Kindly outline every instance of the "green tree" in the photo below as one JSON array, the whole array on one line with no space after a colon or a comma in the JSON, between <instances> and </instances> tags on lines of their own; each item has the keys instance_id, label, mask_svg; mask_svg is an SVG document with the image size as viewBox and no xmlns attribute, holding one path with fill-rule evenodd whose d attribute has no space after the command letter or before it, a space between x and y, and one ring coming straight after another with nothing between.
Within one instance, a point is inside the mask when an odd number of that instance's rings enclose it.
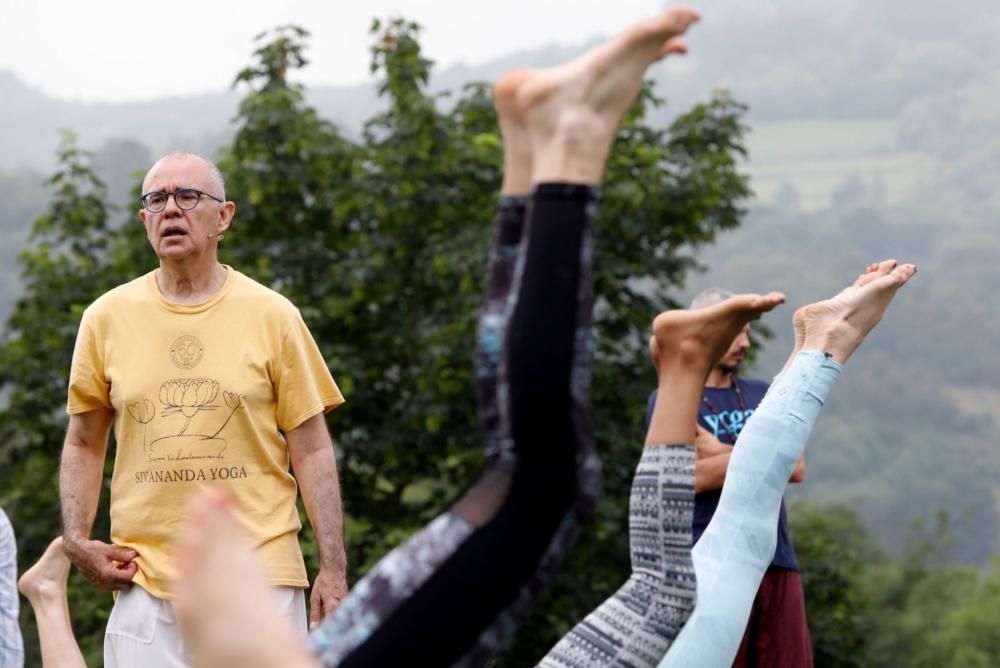
<instances>
[{"instance_id":1,"label":"green tree","mask_svg":"<svg viewBox=\"0 0 1000 668\"><path fill-rule=\"evenodd\" d=\"M948 516L941 511L932 527L918 522L911 529L907 548L898 554L887 553L876 543L857 513L843 506L822 506L802 502L792 507L790 521L803 573L811 638L817 667L874 666L893 668L941 668L1000 666L1000 647L995 630L1000 619L1000 581L996 566L984 573L973 568L948 566L945 559L951 548Z\"/></svg>"},{"instance_id":2,"label":"green tree","mask_svg":"<svg viewBox=\"0 0 1000 668\"><path fill-rule=\"evenodd\" d=\"M954 607L943 614L936 628L931 631L927 639L926 661L923 665L945 668L990 668L1000 665L1000 574L1000 561L994 560L990 569L977 580L975 588L961 606Z\"/></svg>"},{"instance_id":3,"label":"green tree","mask_svg":"<svg viewBox=\"0 0 1000 668\"><path fill-rule=\"evenodd\" d=\"M870 633L871 593L865 589L863 578L866 569L882 559L881 550L856 513L845 506L825 507L807 503L797 503L790 510L790 526L803 576L808 620L815 665L825 668L859 668L868 665L865 654Z\"/></svg>"},{"instance_id":4,"label":"green tree","mask_svg":"<svg viewBox=\"0 0 1000 668\"><path fill-rule=\"evenodd\" d=\"M930 668L945 665L940 661L945 638L940 635L943 622L951 611L963 608L976 590L980 575L974 568L947 566L945 559L951 543L948 514L940 511L931 527L919 521L912 526L906 549L893 559L877 564L866 570L862 586L871 593L872 609L867 656L868 665L885 666L889 668ZM937 646L932 645L932 638L937 640Z\"/></svg>"},{"instance_id":5,"label":"green tree","mask_svg":"<svg viewBox=\"0 0 1000 668\"><path fill-rule=\"evenodd\" d=\"M254 53L255 62L238 73L233 86L246 88L248 93L239 106L233 143L221 151L219 166L226 178L230 198L238 202L237 217L222 247L224 259L287 294L296 296L298 303L316 308L327 266L335 265L350 233L346 225L352 214L338 209L342 194L350 188L355 148L340 137L333 125L305 104L302 86L289 80L290 73L308 63L303 54L303 41L309 33L295 26L283 26L256 36L261 45Z\"/></svg>"},{"instance_id":6,"label":"green tree","mask_svg":"<svg viewBox=\"0 0 1000 668\"><path fill-rule=\"evenodd\" d=\"M19 172L7 173L0 172L0 233L6 241L0 251L0 320L5 320L10 314L21 289L17 257L18 253L26 244L30 226L25 224L44 209L48 198L43 186L44 176L33 171L24 170Z\"/></svg>"},{"instance_id":7,"label":"green tree","mask_svg":"<svg viewBox=\"0 0 1000 668\"><path fill-rule=\"evenodd\" d=\"M0 502L11 514L17 530L22 567L36 559L59 530L57 471L65 424L66 387L73 344L83 309L97 296L118 282L109 260L112 255L105 188L90 168L89 154L77 148L73 134L66 131L58 151L58 168L47 184L53 196L47 212L35 218L28 247L20 254L24 291L6 325L0 345L0 386L6 394L4 409L0 415ZM92 589L73 587L71 601L81 642L91 659L96 659L110 598L99 602ZM22 616L29 662L38 663L36 634L27 609ZM107 506L99 511L94 534L108 536Z\"/></svg>"}]
</instances>

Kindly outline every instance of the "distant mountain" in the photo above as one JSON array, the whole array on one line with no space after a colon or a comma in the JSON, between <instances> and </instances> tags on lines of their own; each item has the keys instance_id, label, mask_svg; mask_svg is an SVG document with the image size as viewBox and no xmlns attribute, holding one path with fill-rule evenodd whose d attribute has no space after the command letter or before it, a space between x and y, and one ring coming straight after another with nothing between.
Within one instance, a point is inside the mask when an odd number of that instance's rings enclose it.
<instances>
[{"instance_id":1,"label":"distant mountain","mask_svg":"<svg viewBox=\"0 0 1000 668\"><path fill-rule=\"evenodd\" d=\"M706 98L713 89L725 87L751 106L750 121L756 124L809 120L858 121L892 119L927 97L972 82L1000 69L1000 52L995 37L1000 18L992 0L970 0L957 4L888 0L806 4L773 0L744 7L720 0L706 0L700 4L706 21L691 32L692 55L653 72L674 112ZM60 127L74 128L85 146L96 147L110 138L139 140L156 153L179 145L206 150L225 141L241 95L239 90L126 104L85 104L54 99L30 87L10 72L0 72L0 146L0 170L29 166L43 169L50 166ZM525 51L474 66L457 65L436 71L432 83L433 90L457 90L468 81L492 80L511 67L539 67L558 62L588 46L581 42L574 46L551 46ZM347 134L355 134L379 106L372 82L352 86L309 88L308 98L324 116L335 121ZM1000 105L1000 89L992 98Z\"/></svg>"}]
</instances>

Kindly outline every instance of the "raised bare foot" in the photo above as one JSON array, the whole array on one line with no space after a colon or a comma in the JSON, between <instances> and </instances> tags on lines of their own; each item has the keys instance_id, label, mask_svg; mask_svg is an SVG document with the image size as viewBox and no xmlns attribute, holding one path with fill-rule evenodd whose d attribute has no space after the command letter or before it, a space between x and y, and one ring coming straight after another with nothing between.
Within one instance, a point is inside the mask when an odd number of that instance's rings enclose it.
<instances>
[{"instance_id":1,"label":"raised bare foot","mask_svg":"<svg viewBox=\"0 0 1000 668\"><path fill-rule=\"evenodd\" d=\"M180 539L178 554L179 579L175 587L175 606L188 649L196 665L202 668L241 666L249 668L315 666L306 649L277 609L263 562L254 551L231 509L229 498L220 490L200 492L191 502L189 519Z\"/></svg>"},{"instance_id":2,"label":"raised bare foot","mask_svg":"<svg viewBox=\"0 0 1000 668\"><path fill-rule=\"evenodd\" d=\"M504 156L504 169L501 193L508 196L526 195L530 192L531 186L532 163L531 142L523 112L517 103L517 93L523 83L536 74L533 70L522 69L508 72L495 82L493 89L494 105L503 140Z\"/></svg>"},{"instance_id":3,"label":"raised bare foot","mask_svg":"<svg viewBox=\"0 0 1000 668\"><path fill-rule=\"evenodd\" d=\"M660 314L653 320L653 335L658 348L658 356L662 374L665 365L679 365L703 369L706 374L725 352L739 332L747 323L784 302L784 294L772 292L765 295L749 294L736 295L710 307L693 310L672 310Z\"/></svg>"},{"instance_id":4,"label":"raised bare foot","mask_svg":"<svg viewBox=\"0 0 1000 668\"><path fill-rule=\"evenodd\" d=\"M22 575L17 584L19 591L35 606L44 601L58 601L65 600L67 589L67 580L71 567L71 562L63 550L63 537L57 537L48 546L40 559Z\"/></svg>"},{"instance_id":5,"label":"raised bare foot","mask_svg":"<svg viewBox=\"0 0 1000 668\"><path fill-rule=\"evenodd\" d=\"M566 182L596 185L601 182L605 162L621 119L640 91L644 74L649 65L671 53L687 52L682 35L700 16L692 9L678 6L635 24L611 40L564 64L539 72L522 83L517 90L517 101L527 121L534 159L533 182Z\"/></svg>"},{"instance_id":6,"label":"raised bare foot","mask_svg":"<svg viewBox=\"0 0 1000 668\"><path fill-rule=\"evenodd\" d=\"M846 291L862 287L881 277L889 274L897 265L896 260L892 259L871 264L864 271ZM801 309L793 315L794 343L793 349L785 365L786 369L792 362L798 353L802 350L805 343L805 319L798 316Z\"/></svg>"},{"instance_id":7,"label":"raised bare foot","mask_svg":"<svg viewBox=\"0 0 1000 668\"><path fill-rule=\"evenodd\" d=\"M793 320L797 332L801 331L803 340L801 348L819 350L829 355L842 365L860 345L868 333L878 324L898 289L917 273L917 266L910 264L898 265L895 260L886 260L871 266L850 286L829 299L802 307L795 312Z\"/></svg>"}]
</instances>

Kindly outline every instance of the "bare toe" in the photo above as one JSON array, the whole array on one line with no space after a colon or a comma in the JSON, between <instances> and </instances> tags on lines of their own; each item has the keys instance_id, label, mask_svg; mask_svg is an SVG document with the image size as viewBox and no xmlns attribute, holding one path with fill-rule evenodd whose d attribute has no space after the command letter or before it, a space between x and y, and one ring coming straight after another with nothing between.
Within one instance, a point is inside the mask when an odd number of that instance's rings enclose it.
<instances>
[{"instance_id":1,"label":"bare toe","mask_svg":"<svg viewBox=\"0 0 1000 668\"><path fill-rule=\"evenodd\" d=\"M888 275L891 271L897 267L897 261L894 259L887 259L869 266L865 273L860 275L853 285L855 287L862 287L881 277Z\"/></svg>"},{"instance_id":2,"label":"bare toe","mask_svg":"<svg viewBox=\"0 0 1000 668\"><path fill-rule=\"evenodd\" d=\"M900 285L904 284L914 276L918 271L917 265L911 264L905 264L896 267L890 272L889 276L894 278L898 281Z\"/></svg>"},{"instance_id":3,"label":"bare toe","mask_svg":"<svg viewBox=\"0 0 1000 668\"><path fill-rule=\"evenodd\" d=\"M666 41L657 53L655 60L661 60L667 56L673 54L686 54L688 51L688 47L685 39L681 37L675 37Z\"/></svg>"}]
</instances>

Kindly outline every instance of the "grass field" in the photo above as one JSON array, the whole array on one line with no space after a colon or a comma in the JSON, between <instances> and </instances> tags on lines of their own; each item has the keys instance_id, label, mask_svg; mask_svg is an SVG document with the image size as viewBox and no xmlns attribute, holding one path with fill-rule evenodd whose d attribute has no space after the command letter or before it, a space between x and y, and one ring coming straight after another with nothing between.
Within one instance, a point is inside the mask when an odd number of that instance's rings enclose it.
<instances>
[{"instance_id":1,"label":"grass field","mask_svg":"<svg viewBox=\"0 0 1000 668\"><path fill-rule=\"evenodd\" d=\"M755 126L748 139L750 158L748 167L752 176L752 184L759 202L797 207L803 210L816 210L828 206L837 191L850 185L863 187L868 196L887 204L899 202L931 174L932 164L928 158L898 146L896 123L890 121L840 122L811 121Z\"/></svg>"}]
</instances>

